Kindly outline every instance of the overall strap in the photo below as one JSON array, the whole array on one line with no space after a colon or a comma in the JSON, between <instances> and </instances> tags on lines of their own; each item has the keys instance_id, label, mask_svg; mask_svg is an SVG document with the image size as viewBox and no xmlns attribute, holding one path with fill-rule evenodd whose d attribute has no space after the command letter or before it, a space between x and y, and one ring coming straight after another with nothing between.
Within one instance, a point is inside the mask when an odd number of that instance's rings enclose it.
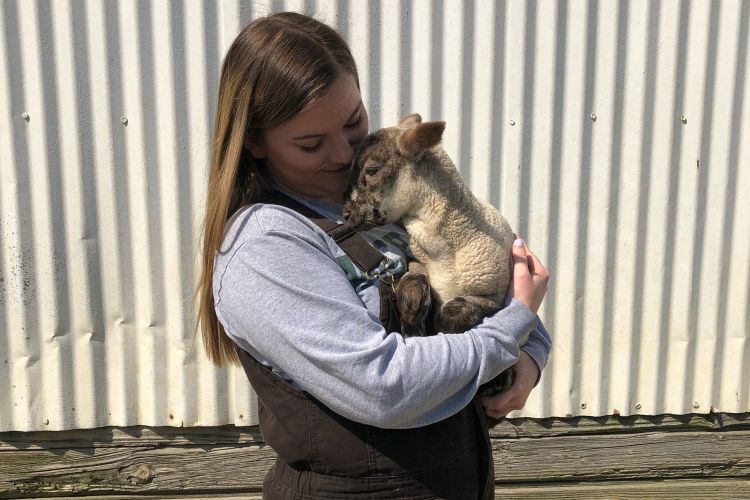
<instances>
[{"instance_id":1,"label":"overall strap","mask_svg":"<svg viewBox=\"0 0 750 500\"><path fill-rule=\"evenodd\" d=\"M275 191L261 201L286 207L303 215L316 224L334 240L337 244L362 271L366 273L378 267L385 258L383 254L376 249L348 223L341 224L322 215L294 199L278 191Z\"/></svg>"}]
</instances>

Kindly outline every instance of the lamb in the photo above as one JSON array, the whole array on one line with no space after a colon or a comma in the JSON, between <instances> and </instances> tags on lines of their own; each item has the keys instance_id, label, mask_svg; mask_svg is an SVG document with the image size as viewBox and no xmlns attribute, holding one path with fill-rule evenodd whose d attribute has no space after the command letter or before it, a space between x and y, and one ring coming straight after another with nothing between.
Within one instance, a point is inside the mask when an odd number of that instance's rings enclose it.
<instances>
[{"instance_id":1,"label":"lamb","mask_svg":"<svg viewBox=\"0 0 750 500\"><path fill-rule=\"evenodd\" d=\"M446 122L438 121L422 123L421 115L413 114L402 119L397 127L385 128L367 136L358 147L355 158L352 182L344 208L344 215L353 227L400 222L410 235L410 250L416 260L399 282L396 290L403 336L423 335L433 327L435 332L458 333L466 331L503 306L511 277L510 250L514 235L510 225L492 205L478 201L464 182L452 161L439 145ZM508 370L482 388L481 394L492 394L506 389L512 381L512 371Z\"/></svg>"}]
</instances>

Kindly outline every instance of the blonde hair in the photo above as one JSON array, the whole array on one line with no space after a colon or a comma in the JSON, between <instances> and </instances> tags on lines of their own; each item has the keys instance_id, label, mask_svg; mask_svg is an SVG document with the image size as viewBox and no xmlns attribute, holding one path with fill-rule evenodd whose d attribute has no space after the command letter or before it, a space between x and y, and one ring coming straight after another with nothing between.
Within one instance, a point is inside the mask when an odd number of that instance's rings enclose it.
<instances>
[{"instance_id":1,"label":"blonde hair","mask_svg":"<svg viewBox=\"0 0 750 500\"><path fill-rule=\"evenodd\" d=\"M233 343L227 336L216 315L212 287L215 256L221 245L227 221L241 207L256 202L269 192L262 161L253 158L243 146L246 137L261 142L263 132L290 119L322 97L342 71L352 74L359 86L355 62L347 45L336 31L315 19L296 13L285 12L257 19L244 28L232 43L223 62L220 80L211 155L202 243L201 272L193 303L198 303L197 329L201 331L203 343L208 356L216 365L223 366L227 361L238 363L239 359Z\"/></svg>"}]
</instances>

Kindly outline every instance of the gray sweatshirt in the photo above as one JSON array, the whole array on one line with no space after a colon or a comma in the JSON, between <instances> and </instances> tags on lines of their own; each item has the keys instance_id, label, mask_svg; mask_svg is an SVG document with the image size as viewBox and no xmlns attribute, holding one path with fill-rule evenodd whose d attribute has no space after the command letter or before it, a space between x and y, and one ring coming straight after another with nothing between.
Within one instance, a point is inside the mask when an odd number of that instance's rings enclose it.
<instances>
[{"instance_id":1,"label":"gray sweatshirt","mask_svg":"<svg viewBox=\"0 0 750 500\"><path fill-rule=\"evenodd\" d=\"M377 279L368 279L351 266L349 259L330 237L305 217L282 206L258 204L240 211L228 225L221 251L217 254L213 282L216 313L228 336L238 345L293 385L307 392L344 417L381 428L411 428L430 424L457 413L470 402L480 386L517 362L521 346L541 368L545 367L552 340L537 316L518 300L509 300L506 307L466 333L407 338L385 330L379 321L380 308ZM400 226L390 225L362 234L389 258L387 268L395 274L403 273L408 235ZM341 221L341 206L296 198L324 215Z\"/></svg>"}]
</instances>

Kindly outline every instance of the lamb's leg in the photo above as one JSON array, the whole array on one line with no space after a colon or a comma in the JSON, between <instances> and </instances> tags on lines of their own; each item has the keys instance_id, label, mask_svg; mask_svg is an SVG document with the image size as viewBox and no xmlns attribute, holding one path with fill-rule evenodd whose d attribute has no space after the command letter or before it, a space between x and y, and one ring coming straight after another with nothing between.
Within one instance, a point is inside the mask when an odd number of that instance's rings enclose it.
<instances>
[{"instance_id":1,"label":"lamb's leg","mask_svg":"<svg viewBox=\"0 0 750 500\"><path fill-rule=\"evenodd\" d=\"M501 309L502 303L496 297L476 296L460 296L451 300L443 305L438 312L436 320L437 331L444 333L462 333L472 328L480 323L483 318L496 312Z\"/></svg>"},{"instance_id":2,"label":"lamb's leg","mask_svg":"<svg viewBox=\"0 0 750 500\"><path fill-rule=\"evenodd\" d=\"M501 304L496 297L469 296L459 296L443 305L438 314L437 323L439 331L445 333L459 333L467 331L481 322L483 318L492 314L501 309ZM500 374L492 380L482 385L477 393L481 396L488 396L507 390L513 384L515 371L511 368Z\"/></svg>"},{"instance_id":3,"label":"lamb's leg","mask_svg":"<svg viewBox=\"0 0 750 500\"><path fill-rule=\"evenodd\" d=\"M491 396L498 393L503 392L509 389L515 380L515 372L513 366L501 373L492 380L480 386L478 393L479 396Z\"/></svg>"},{"instance_id":4,"label":"lamb's leg","mask_svg":"<svg viewBox=\"0 0 750 500\"><path fill-rule=\"evenodd\" d=\"M421 272L421 266L410 264L408 272L399 280L396 290L396 302L401 322L401 332L404 337L415 336L425 336L427 332L427 320L432 304L430 284L427 275Z\"/></svg>"},{"instance_id":5,"label":"lamb's leg","mask_svg":"<svg viewBox=\"0 0 750 500\"><path fill-rule=\"evenodd\" d=\"M515 371L513 367L511 367L500 374L492 380L480 386L478 393L479 396L491 396L509 389L515 379ZM488 428L493 428L501 422L504 418L496 418L485 415L485 419L487 423Z\"/></svg>"}]
</instances>

